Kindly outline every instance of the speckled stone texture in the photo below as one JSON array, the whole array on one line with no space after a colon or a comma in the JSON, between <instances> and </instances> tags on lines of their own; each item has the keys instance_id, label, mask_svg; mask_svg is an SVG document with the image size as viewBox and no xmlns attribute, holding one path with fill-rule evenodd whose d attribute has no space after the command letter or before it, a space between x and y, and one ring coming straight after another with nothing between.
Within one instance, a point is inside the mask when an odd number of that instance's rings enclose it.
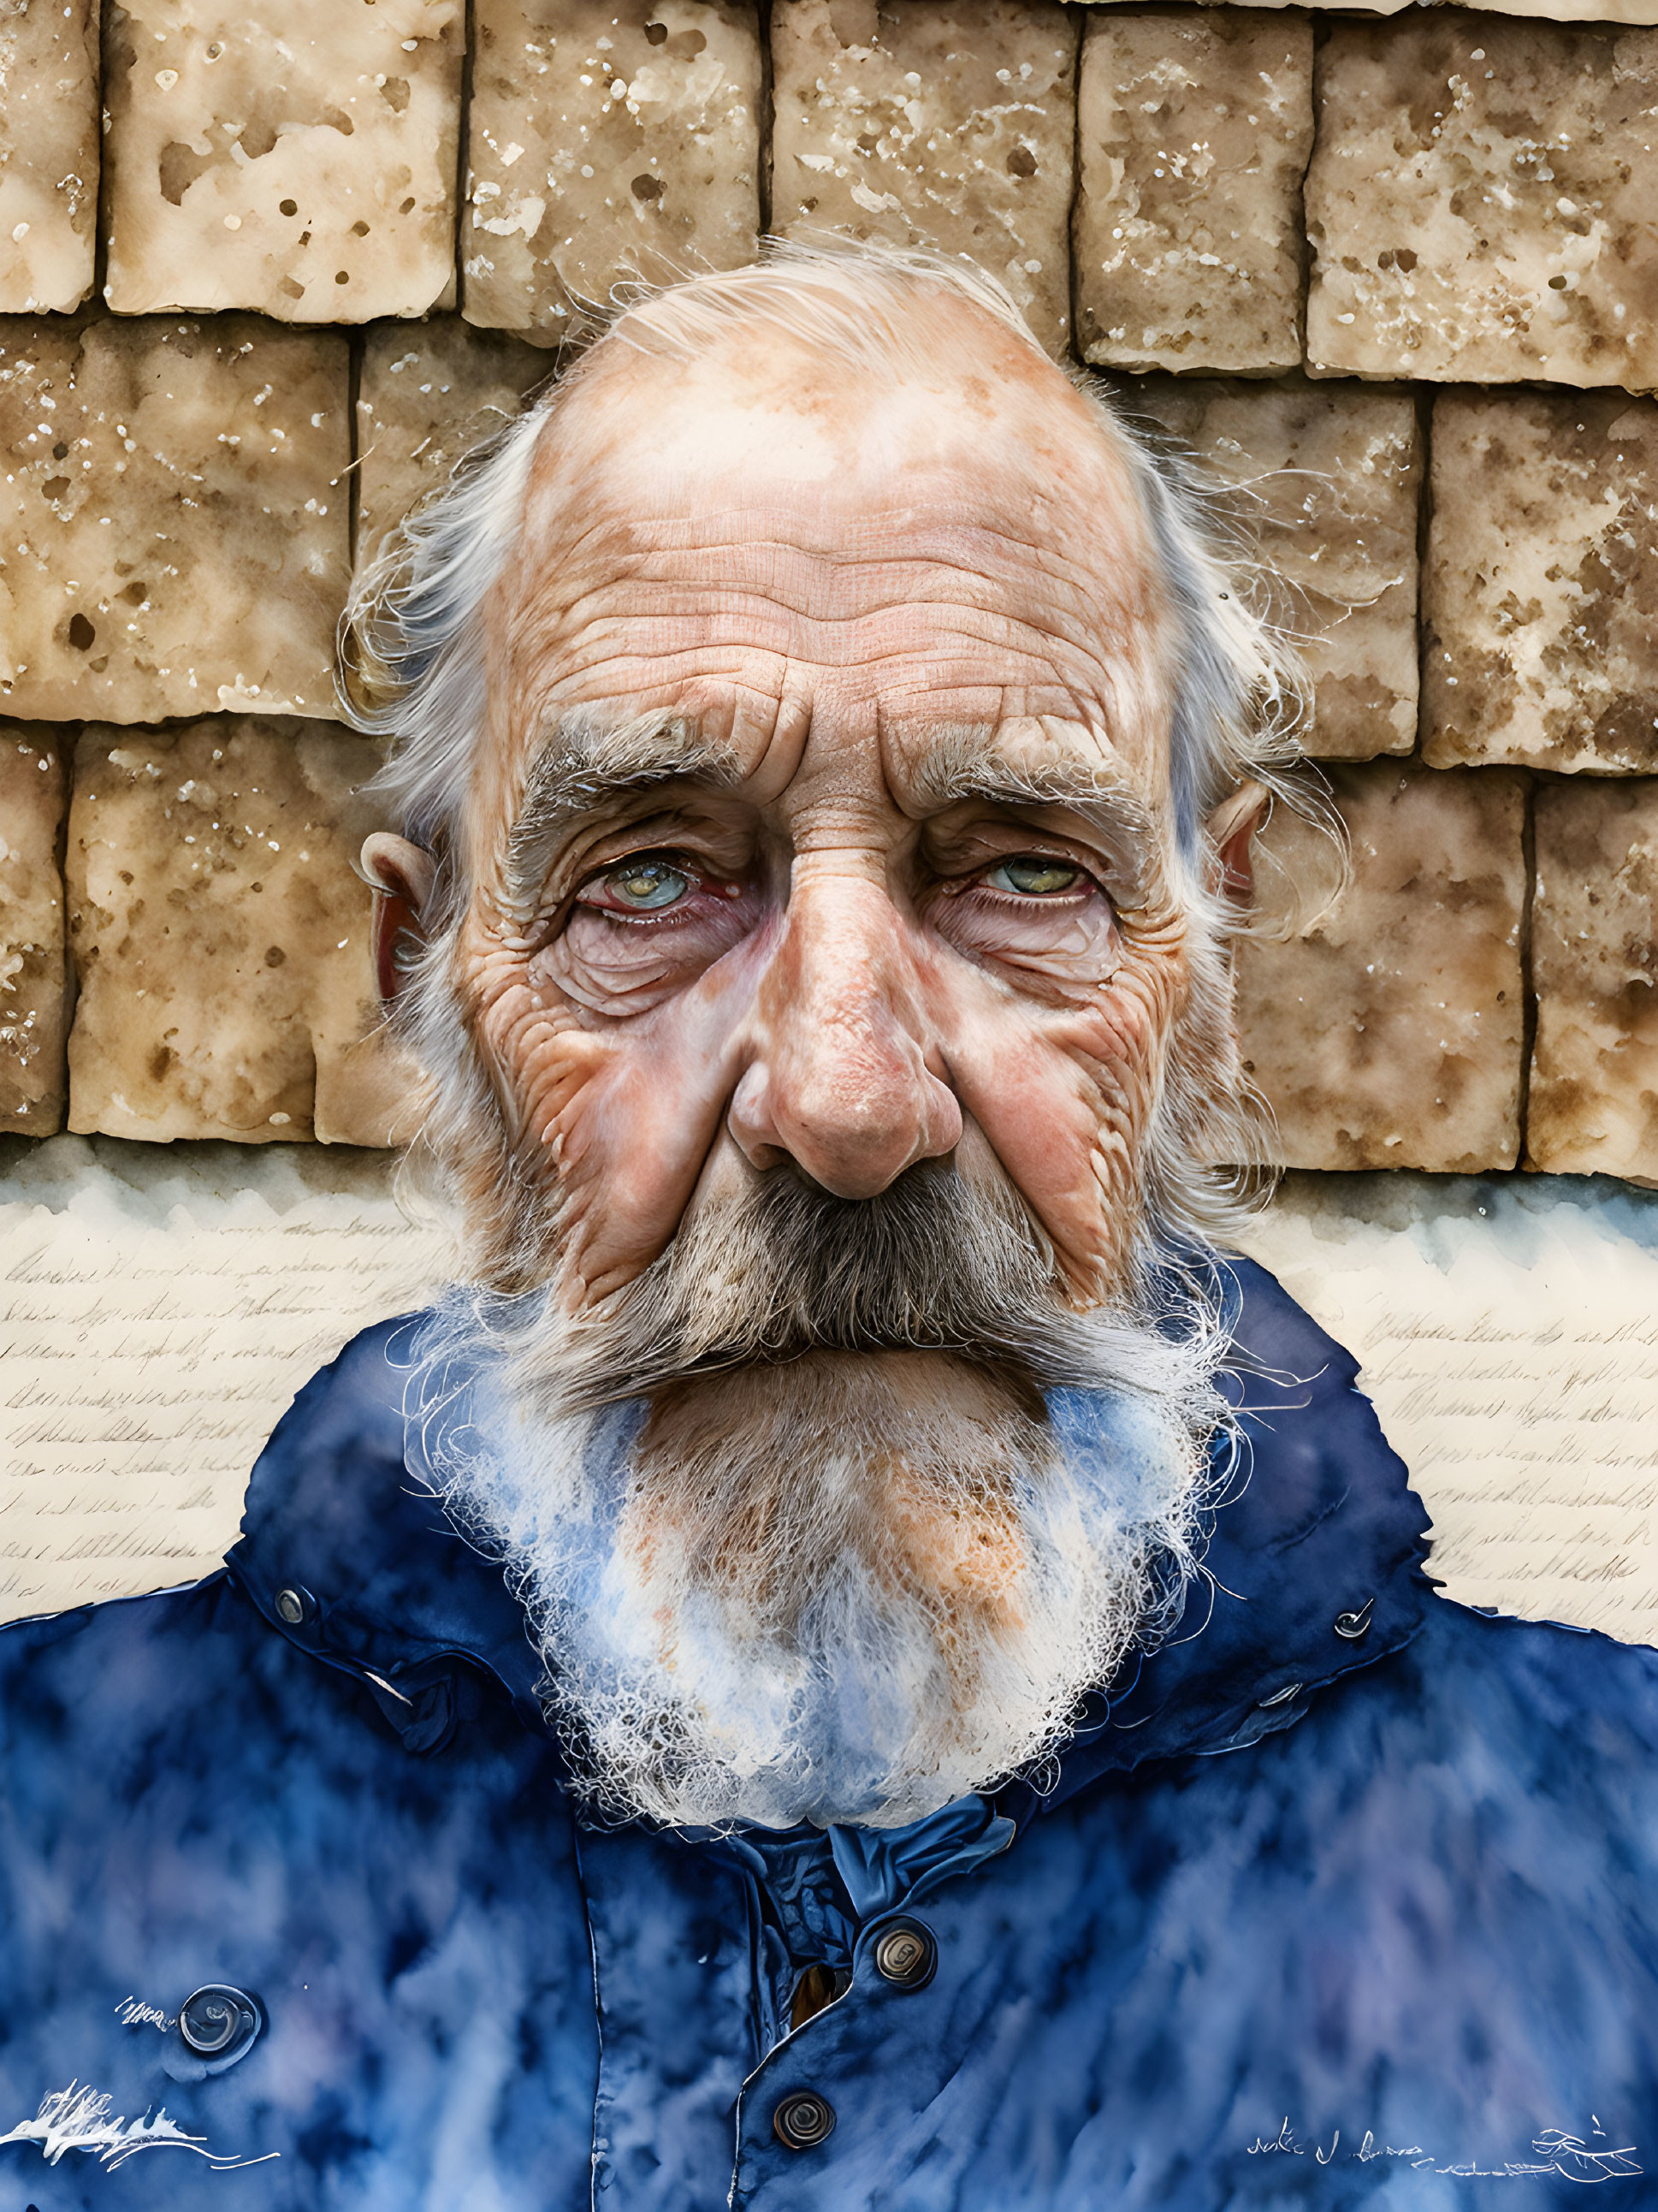
<instances>
[{"instance_id":1,"label":"speckled stone texture","mask_svg":"<svg viewBox=\"0 0 1658 2212\"><path fill-rule=\"evenodd\" d=\"M108 6L104 93L109 246L106 297L117 313L246 307L283 320L338 323L420 313L440 301L452 282L457 155L465 33L464 0L133 0Z\"/></svg>"},{"instance_id":2,"label":"speckled stone texture","mask_svg":"<svg viewBox=\"0 0 1658 2212\"><path fill-rule=\"evenodd\" d=\"M333 632L348 582L349 349L342 336L281 331L249 317L92 323L77 331L12 320L0 329L0 703L12 713L60 720L94 714L128 723L236 707L331 715Z\"/></svg>"},{"instance_id":3,"label":"speckled stone texture","mask_svg":"<svg viewBox=\"0 0 1658 2212\"><path fill-rule=\"evenodd\" d=\"M1307 337L1310 365L1334 373L1491 383L1529 379L1640 389L1658 380L1658 31L1527 23L1451 10L1417 14L1384 28L1338 22L1319 53L1319 137L1305 186L1308 228L1315 254Z\"/></svg>"},{"instance_id":4,"label":"speckled stone texture","mask_svg":"<svg viewBox=\"0 0 1658 2212\"><path fill-rule=\"evenodd\" d=\"M68 978L59 850L68 783L55 732L40 726L0 721L0 1133L45 1137L61 1127L65 1093L64 1046L68 1019Z\"/></svg>"},{"instance_id":5,"label":"speckled stone texture","mask_svg":"<svg viewBox=\"0 0 1658 2212\"><path fill-rule=\"evenodd\" d=\"M90 726L78 742L66 861L70 941L81 988L69 1048L71 1130L153 1140L207 1137L250 1142L301 1139L384 1144L413 1095L407 1072L379 1040L365 1042L379 1023L369 946L370 895L351 868L369 817L353 794L379 764L377 750L342 729L280 719L203 720L163 732Z\"/></svg>"},{"instance_id":6,"label":"speckled stone texture","mask_svg":"<svg viewBox=\"0 0 1658 2212\"><path fill-rule=\"evenodd\" d=\"M1080 188L1074 222L1078 345L1087 361L1127 367L1260 371L1300 366L1303 252L1300 187L1313 141L1311 23L1242 9L1220 12L1105 11L1089 22L1083 44L1078 110Z\"/></svg>"},{"instance_id":7,"label":"speckled stone texture","mask_svg":"<svg viewBox=\"0 0 1658 2212\"><path fill-rule=\"evenodd\" d=\"M1417 727L1417 529L1422 464L1415 403L1407 396L1368 391L1150 378L1119 388L1129 414L1149 419L1198 456L1209 475L1241 495L1228 503L1229 516L1256 538L1266 568L1288 588L1273 593L1275 613L1300 638L1314 685L1314 714L1303 740L1315 757L1357 760L1413 750Z\"/></svg>"},{"instance_id":8,"label":"speckled stone texture","mask_svg":"<svg viewBox=\"0 0 1658 2212\"><path fill-rule=\"evenodd\" d=\"M1631 773L1658 768L1658 404L1619 393L1530 394L1439 396L1432 426L1433 513L1424 584L1424 757L1433 764L1509 761L1556 770Z\"/></svg>"},{"instance_id":9,"label":"speckled stone texture","mask_svg":"<svg viewBox=\"0 0 1658 2212\"><path fill-rule=\"evenodd\" d=\"M778 0L771 16L774 86L773 228L782 236L809 240L827 232L967 255L1005 283L1042 343L1058 354L1068 344L1071 300L1067 218L1073 188L1077 27L1066 10L1044 0Z\"/></svg>"},{"instance_id":10,"label":"speckled stone texture","mask_svg":"<svg viewBox=\"0 0 1658 2212\"><path fill-rule=\"evenodd\" d=\"M1277 1160L1288 1166L1328 1170L1392 1167L1459 1173L1513 1168L1518 1152L1523 1014L1520 951L1525 876L1522 850L1525 779L1506 769L1448 773L1380 763L1330 769L1334 798L1352 842L1352 882L1337 901L1289 943L1246 942L1238 957L1239 1018L1246 1071L1277 1114ZM1319 833L1280 811L1266 836L1263 871L1276 864L1295 885L1309 881L1321 863Z\"/></svg>"},{"instance_id":11,"label":"speckled stone texture","mask_svg":"<svg viewBox=\"0 0 1658 2212\"><path fill-rule=\"evenodd\" d=\"M1516 17L1536 17L1561 23L1589 21L1635 25L1658 23L1658 0L1469 0L1470 6ZM1248 0L1250 6L1268 9L1305 6L1315 15L1325 12L1353 13L1347 0ZM1416 9L1420 4L1440 5L1443 0L1375 0L1362 11L1364 17L1386 17ZM1126 4L1126 0L1077 0L1077 4L1103 9ZM1198 5L1219 9L1230 5L1230 0L1198 0Z\"/></svg>"},{"instance_id":12,"label":"speckled stone texture","mask_svg":"<svg viewBox=\"0 0 1658 2212\"><path fill-rule=\"evenodd\" d=\"M583 325L582 304L604 303L619 283L743 264L754 257L758 228L762 53L754 9L714 0L477 0L467 198L462 235L464 311L469 321L551 343Z\"/></svg>"},{"instance_id":13,"label":"speckled stone texture","mask_svg":"<svg viewBox=\"0 0 1658 2212\"><path fill-rule=\"evenodd\" d=\"M444 483L461 458L519 411L525 395L552 372L548 354L501 334L475 330L459 319L446 316L415 328L393 325L374 329L367 337L357 404L357 476L356 557L360 565L374 556L386 536L422 498Z\"/></svg>"},{"instance_id":14,"label":"speckled stone texture","mask_svg":"<svg viewBox=\"0 0 1658 2212\"><path fill-rule=\"evenodd\" d=\"M0 0L0 313L72 310L88 297L93 287L100 166L98 15L96 0Z\"/></svg>"},{"instance_id":15,"label":"speckled stone texture","mask_svg":"<svg viewBox=\"0 0 1658 2212\"><path fill-rule=\"evenodd\" d=\"M1535 17L1562 22L1593 21L1630 25L1650 25L1658 22L1658 0L1471 0L1471 5L1518 17ZM1395 12L1392 0L1376 12ZM1412 4L1412 0L1402 0L1405 5ZM1323 4L1323 0L1315 0L1315 4Z\"/></svg>"},{"instance_id":16,"label":"speckled stone texture","mask_svg":"<svg viewBox=\"0 0 1658 2212\"><path fill-rule=\"evenodd\" d=\"M1532 950L1537 1021L1527 1120L1527 1164L1544 1172L1612 1175L1658 1185L1658 781L1615 781L1586 779L1570 785L1544 786L1537 793Z\"/></svg>"},{"instance_id":17,"label":"speckled stone texture","mask_svg":"<svg viewBox=\"0 0 1658 2212\"><path fill-rule=\"evenodd\" d=\"M1472 6L1518 17L1534 17L1561 22L1590 21L1632 25L1658 24L1658 0L1471 0ZM1414 0L1386 0L1372 12L1385 14L1397 12L1399 7L1414 5ZM1314 5L1326 5L1326 0L1312 0Z\"/></svg>"}]
</instances>

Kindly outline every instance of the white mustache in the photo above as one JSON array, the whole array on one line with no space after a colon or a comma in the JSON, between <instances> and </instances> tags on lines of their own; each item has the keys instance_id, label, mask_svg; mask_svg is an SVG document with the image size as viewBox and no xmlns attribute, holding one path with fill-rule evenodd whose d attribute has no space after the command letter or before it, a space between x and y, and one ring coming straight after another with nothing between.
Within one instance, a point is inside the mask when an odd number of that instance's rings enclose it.
<instances>
[{"instance_id":1,"label":"white mustache","mask_svg":"<svg viewBox=\"0 0 1658 2212\"><path fill-rule=\"evenodd\" d=\"M671 1383L738 1366L782 1364L813 1352L944 1352L975 1364L1005 1367L1035 1388L1094 1389L1117 1382L1157 1399L1181 1396L1192 1374L1192 1347L1147 1333L1157 1312L1108 1307L1078 1315L1060 1302L1051 1248L1009 1184L968 1179L948 1161L914 1166L885 1192L868 1200L841 1200L787 1168L773 1170L734 1195L692 1215L657 1261L622 1292L560 1330L556 1407L573 1413L648 1394ZM1187 1285L1170 1283L1167 1299L1186 1331L1211 1326ZM529 1389L540 1380L531 1339L514 1380Z\"/></svg>"}]
</instances>

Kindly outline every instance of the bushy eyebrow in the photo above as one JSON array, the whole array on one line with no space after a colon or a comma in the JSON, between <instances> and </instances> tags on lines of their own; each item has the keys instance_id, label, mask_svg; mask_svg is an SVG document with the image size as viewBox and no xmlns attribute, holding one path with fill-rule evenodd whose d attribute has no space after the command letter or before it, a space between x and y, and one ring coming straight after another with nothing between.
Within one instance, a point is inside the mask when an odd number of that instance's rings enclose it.
<instances>
[{"instance_id":1,"label":"bushy eyebrow","mask_svg":"<svg viewBox=\"0 0 1658 2212\"><path fill-rule=\"evenodd\" d=\"M501 883L508 913L527 919L537 908L557 847L573 822L621 799L686 781L728 789L742 782L746 769L733 746L711 738L687 716L659 714L606 721L580 712L562 719L548 734L531 760L505 849ZM927 813L973 799L1011 811L1062 805L1081 815L1113 862L1114 895L1125 908L1146 903L1163 875L1163 847L1157 817L1140 795L1111 764L1062 757L1014 759L997 746L995 728L941 730L924 740L904 769L908 797Z\"/></svg>"},{"instance_id":2,"label":"bushy eyebrow","mask_svg":"<svg viewBox=\"0 0 1658 2212\"><path fill-rule=\"evenodd\" d=\"M908 791L930 811L974 800L1012 811L1061 805L1080 815L1105 847L1119 875L1119 894L1132 904L1148 893L1163 872L1163 841L1157 816L1124 775L1109 764L1053 757L1046 760L1013 759L999 749L992 731L944 732L926 742L905 768Z\"/></svg>"},{"instance_id":3,"label":"bushy eyebrow","mask_svg":"<svg viewBox=\"0 0 1658 2212\"><path fill-rule=\"evenodd\" d=\"M510 912L528 913L537 903L557 844L572 820L598 810L609 801L689 778L726 787L741 780L741 766L731 747L710 739L683 716L645 715L628 721L598 721L588 714L575 714L562 720L546 738L531 763L507 843L501 883Z\"/></svg>"}]
</instances>

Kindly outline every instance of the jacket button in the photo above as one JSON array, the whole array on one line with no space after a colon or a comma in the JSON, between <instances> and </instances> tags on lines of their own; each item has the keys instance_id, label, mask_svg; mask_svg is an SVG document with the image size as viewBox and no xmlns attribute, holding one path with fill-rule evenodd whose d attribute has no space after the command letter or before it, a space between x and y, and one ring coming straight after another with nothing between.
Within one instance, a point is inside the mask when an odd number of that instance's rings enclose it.
<instances>
[{"instance_id":1,"label":"jacket button","mask_svg":"<svg viewBox=\"0 0 1658 2212\"><path fill-rule=\"evenodd\" d=\"M893 1921L883 1929L873 1946L872 1955L876 1969L885 1980L903 1990L917 1990L932 1980L937 1964L937 1945L930 1931L917 1921L907 1918Z\"/></svg>"},{"instance_id":2,"label":"jacket button","mask_svg":"<svg viewBox=\"0 0 1658 2212\"><path fill-rule=\"evenodd\" d=\"M179 2014L179 2033L186 2047L197 2057L217 2062L210 2070L217 2071L240 2058L257 2039L263 2023L258 2002L243 1991L230 1985L208 1984L196 1990L185 2000Z\"/></svg>"},{"instance_id":3,"label":"jacket button","mask_svg":"<svg viewBox=\"0 0 1658 2212\"><path fill-rule=\"evenodd\" d=\"M274 1602L278 1617L287 1626L296 1627L305 1624L315 1613L316 1603L310 1593L301 1585L282 1586L276 1593Z\"/></svg>"},{"instance_id":4,"label":"jacket button","mask_svg":"<svg viewBox=\"0 0 1658 2212\"><path fill-rule=\"evenodd\" d=\"M779 2141L792 2150L801 2151L815 2148L826 2141L836 2124L836 2117L827 2100L810 2091L798 2091L784 2098L774 2112L773 2129Z\"/></svg>"},{"instance_id":5,"label":"jacket button","mask_svg":"<svg viewBox=\"0 0 1658 2212\"><path fill-rule=\"evenodd\" d=\"M1333 1632L1343 1640L1357 1641L1363 1638L1370 1627L1375 1600L1373 1595L1361 1607L1339 1613L1333 1624Z\"/></svg>"}]
</instances>

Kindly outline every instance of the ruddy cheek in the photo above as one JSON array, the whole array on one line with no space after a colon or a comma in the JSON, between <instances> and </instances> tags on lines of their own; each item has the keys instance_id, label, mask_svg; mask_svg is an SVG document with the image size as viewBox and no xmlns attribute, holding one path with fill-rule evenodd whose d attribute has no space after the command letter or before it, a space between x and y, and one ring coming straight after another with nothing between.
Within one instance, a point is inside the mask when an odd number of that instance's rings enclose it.
<instances>
[{"instance_id":1,"label":"ruddy cheek","mask_svg":"<svg viewBox=\"0 0 1658 2212\"><path fill-rule=\"evenodd\" d=\"M1001 992L952 1017L958 1048L952 1062L964 1109L982 1131L998 1159L1054 1246L1061 1270L1078 1296L1093 1298L1109 1288L1121 1268L1138 1218L1141 1153L1156 1093L1168 1013L1164 994L1145 973L1125 973L1100 990L1059 1006L1043 1006Z\"/></svg>"},{"instance_id":2,"label":"ruddy cheek","mask_svg":"<svg viewBox=\"0 0 1658 2212\"><path fill-rule=\"evenodd\" d=\"M570 1292L579 1302L613 1291L647 1267L670 1243L724 1122L733 1075L732 1043L746 1003L742 963L733 963L665 1000L638 1023L593 1024L579 1013L553 1038L530 1072L525 1141L557 1175Z\"/></svg>"},{"instance_id":3,"label":"ruddy cheek","mask_svg":"<svg viewBox=\"0 0 1658 2212\"><path fill-rule=\"evenodd\" d=\"M1096 1238L1096 1206L1090 1156L1099 1121L1099 1077L1076 1031L1080 1025L1074 1016L1056 1017L1027 1000L975 977L971 1006L957 1005L947 1016L949 1069L964 1113L1058 1250L1067 1273L1075 1273Z\"/></svg>"},{"instance_id":4,"label":"ruddy cheek","mask_svg":"<svg viewBox=\"0 0 1658 2212\"><path fill-rule=\"evenodd\" d=\"M476 1018L476 1031L513 1142L538 1164L544 1164L544 1132L557 1120L572 1094L589 1079L594 1057L590 1039L573 1020L570 1007L560 995L537 989L525 978L492 1000Z\"/></svg>"},{"instance_id":5,"label":"ruddy cheek","mask_svg":"<svg viewBox=\"0 0 1658 2212\"><path fill-rule=\"evenodd\" d=\"M1090 1080L1102 1137L1121 1157L1129 1178L1138 1180L1141 1152L1160 1083L1172 1008L1160 976L1125 969L1074 1024L1068 1042L1076 1061Z\"/></svg>"}]
</instances>

